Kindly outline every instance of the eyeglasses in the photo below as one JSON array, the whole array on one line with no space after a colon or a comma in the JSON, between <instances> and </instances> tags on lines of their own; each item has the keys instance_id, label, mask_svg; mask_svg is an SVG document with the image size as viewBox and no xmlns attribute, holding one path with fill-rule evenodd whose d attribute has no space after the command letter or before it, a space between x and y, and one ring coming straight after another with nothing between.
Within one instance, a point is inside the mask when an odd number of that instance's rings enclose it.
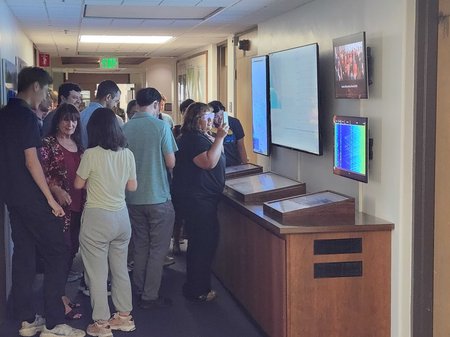
<instances>
[{"instance_id":1,"label":"eyeglasses","mask_svg":"<svg viewBox=\"0 0 450 337\"><path fill-rule=\"evenodd\" d=\"M199 117L206 121L213 120L214 118L214 113L207 113Z\"/></svg>"}]
</instances>

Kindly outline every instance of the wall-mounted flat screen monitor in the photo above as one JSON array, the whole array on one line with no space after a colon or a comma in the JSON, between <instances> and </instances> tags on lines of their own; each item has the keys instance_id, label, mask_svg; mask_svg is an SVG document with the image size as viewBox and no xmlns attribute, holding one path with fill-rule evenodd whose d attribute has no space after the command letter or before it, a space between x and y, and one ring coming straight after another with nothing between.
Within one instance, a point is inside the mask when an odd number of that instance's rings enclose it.
<instances>
[{"instance_id":1,"label":"wall-mounted flat screen monitor","mask_svg":"<svg viewBox=\"0 0 450 337\"><path fill-rule=\"evenodd\" d=\"M270 154L270 131L269 108L269 69L268 56L265 55L252 58L251 62L252 107L252 128L253 152L267 156Z\"/></svg>"},{"instance_id":2,"label":"wall-mounted flat screen monitor","mask_svg":"<svg viewBox=\"0 0 450 337\"><path fill-rule=\"evenodd\" d=\"M272 144L318 155L322 154L319 119L318 66L318 43L302 46L269 54L270 82L270 111Z\"/></svg>"},{"instance_id":3,"label":"wall-mounted flat screen monitor","mask_svg":"<svg viewBox=\"0 0 450 337\"><path fill-rule=\"evenodd\" d=\"M364 117L333 116L334 132L334 156L333 173L345 177L367 183L368 179L369 142L368 127L368 118Z\"/></svg>"},{"instance_id":4,"label":"wall-mounted flat screen monitor","mask_svg":"<svg viewBox=\"0 0 450 337\"><path fill-rule=\"evenodd\" d=\"M334 60L335 70L335 98L360 99L368 99L368 78L367 55L365 32L361 32L349 36L333 39Z\"/></svg>"}]
</instances>

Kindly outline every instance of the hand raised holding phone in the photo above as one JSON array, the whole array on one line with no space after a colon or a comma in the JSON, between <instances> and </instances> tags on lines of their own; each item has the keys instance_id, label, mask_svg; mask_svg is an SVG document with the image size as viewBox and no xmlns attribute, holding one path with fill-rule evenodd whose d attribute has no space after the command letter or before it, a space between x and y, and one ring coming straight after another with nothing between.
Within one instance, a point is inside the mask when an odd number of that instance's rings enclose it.
<instances>
[{"instance_id":1,"label":"hand raised holding phone","mask_svg":"<svg viewBox=\"0 0 450 337\"><path fill-rule=\"evenodd\" d=\"M229 121L228 112L224 111L223 114L222 124L225 124L229 126Z\"/></svg>"}]
</instances>

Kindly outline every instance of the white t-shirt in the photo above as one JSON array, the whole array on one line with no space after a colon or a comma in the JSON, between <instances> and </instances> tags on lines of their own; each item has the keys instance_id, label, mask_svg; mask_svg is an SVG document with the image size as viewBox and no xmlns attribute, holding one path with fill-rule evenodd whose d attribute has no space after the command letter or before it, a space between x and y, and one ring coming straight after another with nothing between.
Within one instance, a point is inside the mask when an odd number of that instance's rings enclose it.
<instances>
[{"instance_id":1,"label":"white t-shirt","mask_svg":"<svg viewBox=\"0 0 450 337\"><path fill-rule=\"evenodd\" d=\"M126 207L125 198L125 190L128 180L136 180L136 169L134 155L129 149L123 149L118 151L106 150L97 145L97 147L88 149L83 154L77 173L79 177L87 181L87 195L86 208L99 208L114 211L119 210Z\"/></svg>"}]
</instances>

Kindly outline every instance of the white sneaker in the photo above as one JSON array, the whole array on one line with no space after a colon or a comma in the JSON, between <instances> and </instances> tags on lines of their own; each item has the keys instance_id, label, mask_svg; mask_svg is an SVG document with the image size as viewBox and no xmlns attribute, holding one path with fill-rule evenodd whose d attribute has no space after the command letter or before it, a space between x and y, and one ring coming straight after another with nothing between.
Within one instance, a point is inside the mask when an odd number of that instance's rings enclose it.
<instances>
[{"instance_id":1,"label":"white sneaker","mask_svg":"<svg viewBox=\"0 0 450 337\"><path fill-rule=\"evenodd\" d=\"M68 325L64 324L58 324L60 325L56 325L53 329L47 329L45 326L40 335L40 337L83 337L87 334L82 330L73 328Z\"/></svg>"},{"instance_id":2,"label":"white sneaker","mask_svg":"<svg viewBox=\"0 0 450 337\"><path fill-rule=\"evenodd\" d=\"M88 335L92 336L103 337L113 337L113 336L110 325L107 321L105 322L96 321L95 323L89 324L86 331L87 331Z\"/></svg>"},{"instance_id":3,"label":"white sneaker","mask_svg":"<svg viewBox=\"0 0 450 337\"><path fill-rule=\"evenodd\" d=\"M42 331L44 329L45 325L45 320L46 319L41 316L36 314L35 319L32 323L28 323L27 321L23 321L21 324L21 328L19 330L19 335L21 336L28 337L33 336L37 333Z\"/></svg>"},{"instance_id":4,"label":"white sneaker","mask_svg":"<svg viewBox=\"0 0 450 337\"><path fill-rule=\"evenodd\" d=\"M111 330L118 330L127 332L134 331L136 328L132 315L130 314L127 316L122 316L118 313L114 313L113 315L108 322Z\"/></svg>"}]
</instances>

